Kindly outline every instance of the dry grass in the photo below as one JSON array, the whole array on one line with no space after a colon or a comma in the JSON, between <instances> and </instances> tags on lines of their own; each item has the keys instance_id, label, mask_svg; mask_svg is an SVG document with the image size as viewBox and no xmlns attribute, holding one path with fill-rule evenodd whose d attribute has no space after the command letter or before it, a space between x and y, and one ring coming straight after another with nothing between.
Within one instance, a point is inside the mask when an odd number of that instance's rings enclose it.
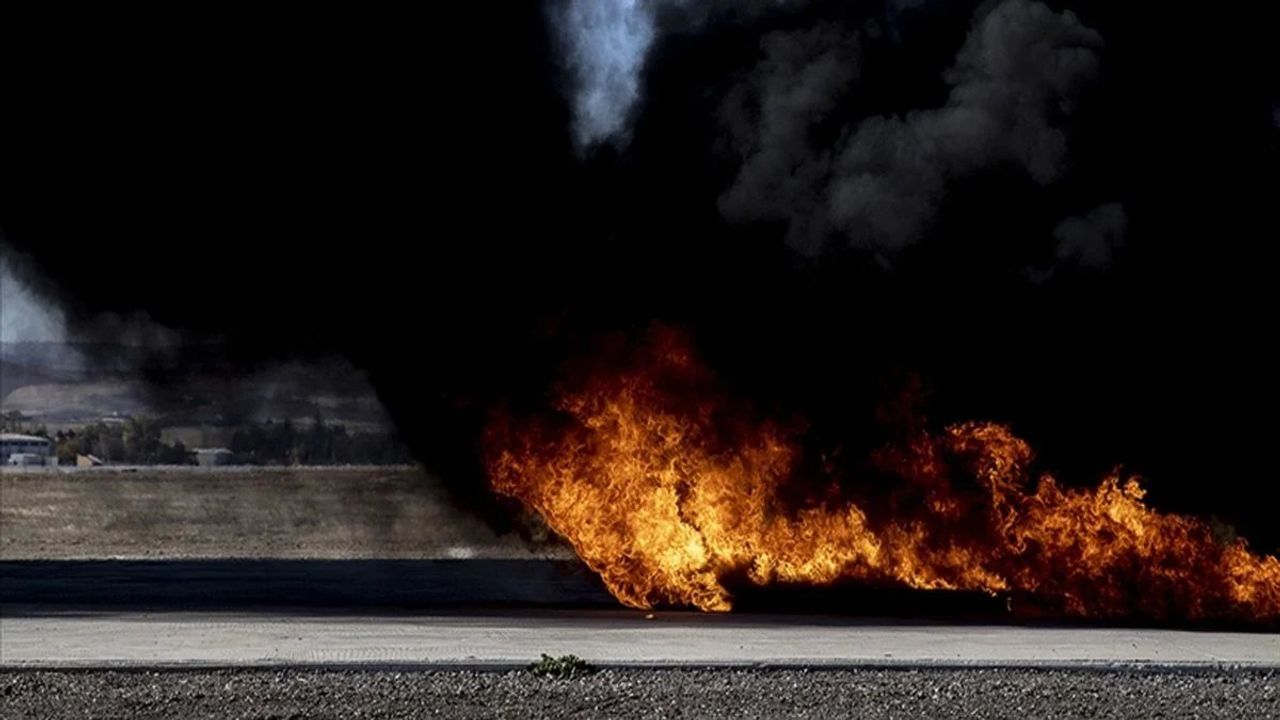
<instances>
[{"instance_id":1,"label":"dry grass","mask_svg":"<svg viewBox=\"0 0 1280 720\"><path fill-rule=\"evenodd\" d=\"M511 558L565 555L560 548L535 550L515 536L500 537L475 518L453 506L439 485L417 468L334 468L159 469L28 472L6 469L0 473L0 560L123 558L388 558L421 559L458 557Z\"/></svg>"}]
</instances>

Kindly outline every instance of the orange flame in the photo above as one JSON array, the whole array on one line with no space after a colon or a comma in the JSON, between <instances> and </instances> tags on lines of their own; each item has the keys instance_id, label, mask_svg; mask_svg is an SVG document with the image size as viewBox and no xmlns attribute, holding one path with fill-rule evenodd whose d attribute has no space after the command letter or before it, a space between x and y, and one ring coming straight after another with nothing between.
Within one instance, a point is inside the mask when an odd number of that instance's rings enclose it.
<instances>
[{"instance_id":1,"label":"orange flame","mask_svg":"<svg viewBox=\"0 0 1280 720\"><path fill-rule=\"evenodd\" d=\"M1280 559L1250 553L1243 540L1220 541L1204 521L1148 509L1137 480L1111 475L1093 490L1063 489L1046 474L1032 488L1026 469L1033 456L1029 446L1001 425L977 422L954 425L937 434L918 432L906 443L878 451L872 463L893 481L893 488L866 502L844 496L833 481L823 496L800 503L785 501L781 491L797 476L797 433L773 422L748 420L750 412L711 390L711 376L694 360L678 334L661 330L627 367L609 372L588 370L559 390L556 416L518 423L502 415L486 434L487 460L493 488L535 509L625 605L646 608L659 604L691 605L707 611L729 611L733 600L721 579L737 573L760 585L783 582L821 585L840 580L921 588L1020 593L1056 602L1065 614L1094 617L1138 616L1159 619L1280 620Z\"/></svg>"}]
</instances>

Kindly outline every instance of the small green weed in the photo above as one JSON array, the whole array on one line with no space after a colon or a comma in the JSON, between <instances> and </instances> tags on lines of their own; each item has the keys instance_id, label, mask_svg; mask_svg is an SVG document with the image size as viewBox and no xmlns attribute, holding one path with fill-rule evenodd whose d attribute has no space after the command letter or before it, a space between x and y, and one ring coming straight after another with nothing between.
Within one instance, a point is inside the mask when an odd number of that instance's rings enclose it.
<instances>
[{"instance_id":1,"label":"small green weed","mask_svg":"<svg viewBox=\"0 0 1280 720\"><path fill-rule=\"evenodd\" d=\"M595 672L595 668L584 660L574 655L565 655L558 657L553 657L543 653L540 660L530 665L528 671L537 676L559 679L570 679L587 675Z\"/></svg>"}]
</instances>

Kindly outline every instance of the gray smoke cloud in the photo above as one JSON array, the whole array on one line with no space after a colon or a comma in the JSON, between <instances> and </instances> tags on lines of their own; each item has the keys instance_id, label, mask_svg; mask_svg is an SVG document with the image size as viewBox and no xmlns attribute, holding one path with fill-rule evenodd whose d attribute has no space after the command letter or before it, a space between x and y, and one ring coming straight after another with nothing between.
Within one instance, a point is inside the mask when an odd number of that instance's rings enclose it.
<instances>
[{"instance_id":1,"label":"gray smoke cloud","mask_svg":"<svg viewBox=\"0 0 1280 720\"><path fill-rule=\"evenodd\" d=\"M857 96L864 33L879 32L878 26L832 22L767 34L760 42L760 58L725 94L719 115L726 147L738 165L734 180L719 198L720 213L730 222L781 222L791 245L801 253L816 254L833 241L871 249L886 258L919 240L928 230L950 185L989 167L1020 167L1034 183L1050 186L1068 170L1068 140L1061 121L1075 111L1080 94L1098 74L1102 38L1069 11L1056 12L1039 0L992 0L978 9L963 45L943 78L951 89L942 107L916 109L901 115L868 117L832 132L829 118L841 103ZM661 31L695 29L713 17L757 18L768 10L804 5L798 0L757 0L729 4L710 0L560 0L548 13L573 81L574 136L580 149L602 142L626 142L629 117L639 99L641 76L649 49ZM1066 219L1054 230L1058 261L1088 268L1107 265L1124 236L1125 214L1119 205L1103 205L1083 217ZM885 0L885 16L889 21L926 0ZM664 28L657 27L657 14L663 9L682 11L666 14Z\"/></svg>"},{"instance_id":2,"label":"gray smoke cloud","mask_svg":"<svg viewBox=\"0 0 1280 720\"><path fill-rule=\"evenodd\" d=\"M1034 0L1006 0L982 8L945 79L951 89L944 107L917 110L902 116L870 117L848 128L831 147L814 147L813 130L837 97L855 91L858 36L823 30L770 37L761 45L764 57L741 90L730 95L724 110L725 123L744 159L735 181L719 200L722 214L732 222L771 220L786 222L790 244L804 253L818 253L833 237L889 255L919 239L935 216L948 183L984 168L1012 162L1039 184L1050 184L1060 177L1066 164L1067 140L1057 120L1072 113L1081 90L1097 75L1102 38L1069 11L1059 13Z\"/></svg>"},{"instance_id":3,"label":"gray smoke cloud","mask_svg":"<svg viewBox=\"0 0 1280 720\"><path fill-rule=\"evenodd\" d=\"M1083 269L1100 270L1110 266L1117 251L1124 245L1128 219L1123 206L1119 203L1106 203L1095 208L1085 215L1068 217L1058 224L1053 233L1057 242L1056 259L1061 263L1074 265Z\"/></svg>"},{"instance_id":4,"label":"gray smoke cloud","mask_svg":"<svg viewBox=\"0 0 1280 720\"><path fill-rule=\"evenodd\" d=\"M720 208L725 216L736 221L789 219L791 238L823 237L830 229L830 214L824 206L824 198L831 181L830 170L834 158L830 149L812 147L810 135L815 124L828 114L858 77L859 39L837 24L826 24L802 31L772 33L760 43L764 58L754 70L749 81L733 88L726 99L722 116L733 150L743 159L736 184L721 197Z\"/></svg>"}]
</instances>

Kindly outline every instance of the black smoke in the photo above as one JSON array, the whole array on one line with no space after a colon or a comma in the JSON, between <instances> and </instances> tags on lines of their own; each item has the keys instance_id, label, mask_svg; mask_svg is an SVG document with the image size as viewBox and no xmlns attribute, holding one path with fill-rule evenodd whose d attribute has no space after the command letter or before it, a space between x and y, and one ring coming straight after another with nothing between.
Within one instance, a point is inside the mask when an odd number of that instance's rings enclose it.
<instances>
[{"instance_id":1,"label":"black smoke","mask_svg":"<svg viewBox=\"0 0 1280 720\"><path fill-rule=\"evenodd\" d=\"M743 161L732 186L720 197L721 210L730 221L779 220L787 224L789 241L802 252L816 253L833 240L891 253L917 241L927 232L947 194L947 186L1003 165L1028 177L1035 185L1049 186L1068 172L1069 144L1066 122L1077 109L1084 89L1097 78L1103 41L1097 32L1081 24L1072 11L1057 12L1034 0L1008 0L978 10L952 64L940 74L948 89L945 102L887 114L854 111L833 119L833 110L843 104L856 104L861 88L856 80L863 41L872 42L884 32L870 20L858 29L821 24L798 31L770 33L761 42L762 59L737 88L723 113Z\"/></svg>"},{"instance_id":2,"label":"black smoke","mask_svg":"<svg viewBox=\"0 0 1280 720\"><path fill-rule=\"evenodd\" d=\"M369 12L133 13L113 8L79 16L5 18L0 228L52 280L73 326L137 311L194 337L220 337L239 368L284 355L341 352L366 371L414 451L470 505L500 517L485 491L475 442L494 405L538 406L563 362L606 333L639 331L654 319L687 327L728 384L777 415L806 417L815 447L857 449L875 435L876 408L916 376L927 390L924 410L937 423L974 417L1009 422L1066 481L1091 482L1116 463L1147 476L1157 505L1221 516L1264 547L1274 547L1276 364L1273 333L1280 68L1266 5L999 2L653 3L653 30L622 141L584 145L574 130L575 75L549 22L563 4L441 5L393 16Z\"/></svg>"}]
</instances>

